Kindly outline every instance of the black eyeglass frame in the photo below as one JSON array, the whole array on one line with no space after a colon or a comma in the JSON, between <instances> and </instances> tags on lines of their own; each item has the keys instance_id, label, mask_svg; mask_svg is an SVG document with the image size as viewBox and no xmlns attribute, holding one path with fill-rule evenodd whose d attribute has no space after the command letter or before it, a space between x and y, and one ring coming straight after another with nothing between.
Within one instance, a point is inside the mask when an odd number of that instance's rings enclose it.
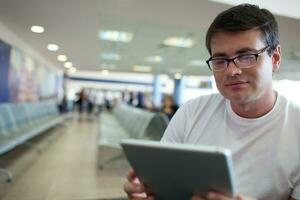
<instances>
[{"instance_id":1,"label":"black eyeglass frame","mask_svg":"<svg viewBox=\"0 0 300 200\"><path fill-rule=\"evenodd\" d=\"M257 62L257 60L259 55L266 51L270 46L268 45L263 48L259 50L255 53L250 53L238 55L232 58L225 58L219 59L221 58L215 58L211 57L207 60L206 61L206 62L208 66L211 71L222 71L227 69L231 61L232 62L234 63L236 67L241 68L237 66L234 60L236 60L236 58L238 58L242 56L245 56L254 55ZM209 62L213 60L223 60L227 61L227 65L226 68L225 68L221 70L213 70L209 63ZM253 66L249 66L249 68L252 67ZM248 68L248 67L246 67L244 68Z\"/></svg>"}]
</instances>

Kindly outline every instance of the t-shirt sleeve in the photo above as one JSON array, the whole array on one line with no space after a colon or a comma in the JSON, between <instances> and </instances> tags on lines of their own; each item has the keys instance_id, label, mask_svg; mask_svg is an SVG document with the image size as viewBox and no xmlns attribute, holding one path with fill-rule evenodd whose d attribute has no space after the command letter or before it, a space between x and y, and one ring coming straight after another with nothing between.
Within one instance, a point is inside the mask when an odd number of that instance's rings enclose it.
<instances>
[{"instance_id":1,"label":"t-shirt sleeve","mask_svg":"<svg viewBox=\"0 0 300 200\"><path fill-rule=\"evenodd\" d=\"M180 107L172 118L165 131L163 136L161 140L162 143L183 143L184 141L184 134L186 129L188 117L187 119L187 105L185 104Z\"/></svg>"}]
</instances>

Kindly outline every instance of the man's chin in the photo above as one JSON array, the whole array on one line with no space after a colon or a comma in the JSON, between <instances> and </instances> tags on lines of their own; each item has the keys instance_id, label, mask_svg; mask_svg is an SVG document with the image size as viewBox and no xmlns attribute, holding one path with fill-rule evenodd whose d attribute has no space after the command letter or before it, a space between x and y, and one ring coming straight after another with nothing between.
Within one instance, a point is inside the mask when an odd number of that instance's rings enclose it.
<instances>
[{"instance_id":1,"label":"man's chin","mask_svg":"<svg viewBox=\"0 0 300 200\"><path fill-rule=\"evenodd\" d=\"M231 102L233 103L240 104L246 104L250 102L250 99L248 95L242 94L244 95L240 94L233 94L235 95L231 95L223 96Z\"/></svg>"}]
</instances>

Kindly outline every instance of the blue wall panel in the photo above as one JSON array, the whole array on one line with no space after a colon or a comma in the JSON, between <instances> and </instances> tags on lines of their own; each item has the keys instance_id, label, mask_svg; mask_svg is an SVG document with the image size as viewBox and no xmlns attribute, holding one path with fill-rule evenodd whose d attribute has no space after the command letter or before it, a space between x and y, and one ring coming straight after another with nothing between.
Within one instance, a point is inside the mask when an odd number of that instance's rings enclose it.
<instances>
[{"instance_id":1,"label":"blue wall panel","mask_svg":"<svg viewBox=\"0 0 300 200\"><path fill-rule=\"evenodd\" d=\"M0 103L9 102L10 100L8 82L8 78L10 59L10 53L11 47L7 44L3 42L0 39Z\"/></svg>"}]
</instances>

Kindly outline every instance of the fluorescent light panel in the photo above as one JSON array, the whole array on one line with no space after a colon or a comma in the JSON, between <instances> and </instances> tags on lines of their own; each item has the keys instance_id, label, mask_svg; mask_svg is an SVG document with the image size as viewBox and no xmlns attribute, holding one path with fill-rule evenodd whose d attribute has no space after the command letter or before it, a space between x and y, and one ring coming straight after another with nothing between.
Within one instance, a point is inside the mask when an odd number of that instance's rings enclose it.
<instances>
[{"instance_id":1,"label":"fluorescent light panel","mask_svg":"<svg viewBox=\"0 0 300 200\"><path fill-rule=\"evenodd\" d=\"M148 58L147 56L145 60L148 62L155 63L160 63L164 62L164 59L160 56L149 56Z\"/></svg>"},{"instance_id":2,"label":"fluorescent light panel","mask_svg":"<svg viewBox=\"0 0 300 200\"><path fill-rule=\"evenodd\" d=\"M133 69L134 71L143 72L151 72L152 71L152 67L150 66L135 65L134 64Z\"/></svg>"},{"instance_id":3,"label":"fluorescent light panel","mask_svg":"<svg viewBox=\"0 0 300 200\"><path fill-rule=\"evenodd\" d=\"M103 63L103 65L102 63L100 67L103 69L114 69L117 67L115 65L111 64L107 64Z\"/></svg>"},{"instance_id":4,"label":"fluorescent light panel","mask_svg":"<svg viewBox=\"0 0 300 200\"><path fill-rule=\"evenodd\" d=\"M163 41L163 43L164 45L169 46L185 48L191 48L195 43L195 41L193 39L181 37L169 37L167 38Z\"/></svg>"},{"instance_id":5,"label":"fluorescent light panel","mask_svg":"<svg viewBox=\"0 0 300 200\"><path fill-rule=\"evenodd\" d=\"M118 54L114 53L102 53L101 56L102 59L107 60L120 60L121 58L122 57Z\"/></svg>"},{"instance_id":6,"label":"fluorescent light panel","mask_svg":"<svg viewBox=\"0 0 300 200\"><path fill-rule=\"evenodd\" d=\"M129 43L133 38L133 33L128 32L124 32L113 30L102 30L101 32L100 30L99 36L101 40L104 40L116 42L120 42Z\"/></svg>"}]
</instances>

